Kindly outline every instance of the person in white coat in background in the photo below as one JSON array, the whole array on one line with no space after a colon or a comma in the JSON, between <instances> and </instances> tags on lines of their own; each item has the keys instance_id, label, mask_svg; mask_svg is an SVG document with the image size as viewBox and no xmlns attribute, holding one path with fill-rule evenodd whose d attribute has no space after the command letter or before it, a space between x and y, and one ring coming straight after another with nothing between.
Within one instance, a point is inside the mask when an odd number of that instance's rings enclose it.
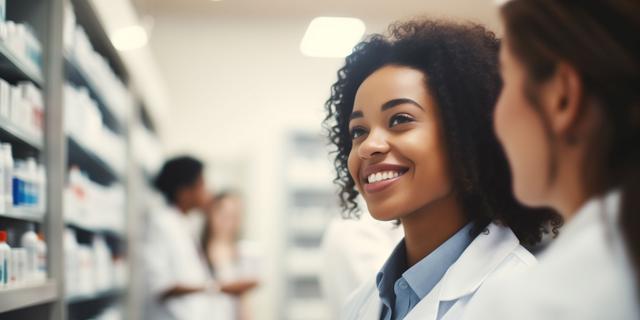
<instances>
[{"instance_id":1,"label":"person in white coat in background","mask_svg":"<svg viewBox=\"0 0 640 320\"><path fill-rule=\"evenodd\" d=\"M640 2L619 0L579 1L535 0L516 0L505 3L500 9L506 34L500 57L504 86L495 112L495 130L503 145L512 170L514 191L518 199L527 205L553 207L564 216L566 224L559 236L540 256L540 263L522 278L506 278L486 288L486 294L472 303L465 318L470 320L543 319L595 320L600 319L640 319L638 292L638 266L640 254L640 69Z\"/></svg>"},{"instance_id":2,"label":"person in white coat in background","mask_svg":"<svg viewBox=\"0 0 640 320\"><path fill-rule=\"evenodd\" d=\"M190 229L189 214L202 209L209 203L209 194L205 186L203 175L203 164L197 159L185 156L173 158L165 163L155 180L155 186L165 198L166 206L150 213L144 246L144 257L147 288L145 318L156 320L188 320L221 319L225 312L217 302L220 297L196 238Z\"/></svg>"},{"instance_id":3,"label":"person in white coat in background","mask_svg":"<svg viewBox=\"0 0 640 320\"><path fill-rule=\"evenodd\" d=\"M324 296L329 303L333 319L338 319L341 311L351 294L374 274L378 271L394 248L403 236L403 229L391 222L375 220L366 212L357 220L338 217L332 220L324 233L322 243L323 261L325 261L320 278Z\"/></svg>"},{"instance_id":4,"label":"person in white coat in background","mask_svg":"<svg viewBox=\"0 0 640 320\"><path fill-rule=\"evenodd\" d=\"M225 308L231 311L228 317L215 320L249 320L254 318L251 313L249 295L260 284L262 255L256 243L241 238L241 230L244 211L243 200L239 194L227 191L216 195L206 213L201 242L202 251L206 254L209 267L219 285L221 291L224 295Z\"/></svg>"},{"instance_id":5,"label":"person in white coat in background","mask_svg":"<svg viewBox=\"0 0 640 320\"><path fill-rule=\"evenodd\" d=\"M497 64L499 43L493 34L480 25L428 20L414 20L390 26L389 35L372 35L356 46L340 70L326 105L328 115L325 121L330 140L337 148L335 161L342 205L347 213L357 215L356 196L362 194L372 216L378 220L399 222L405 235L377 274L355 292L345 306L341 319L459 319L484 283L497 276L521 272L535 263L535 259L521 244L537 243L547 227L560 225L559 216L548 210L528 209L518 204L511 192L509 168L492 129L491 116L500 87Z\"/></svg>"}]
</instances>

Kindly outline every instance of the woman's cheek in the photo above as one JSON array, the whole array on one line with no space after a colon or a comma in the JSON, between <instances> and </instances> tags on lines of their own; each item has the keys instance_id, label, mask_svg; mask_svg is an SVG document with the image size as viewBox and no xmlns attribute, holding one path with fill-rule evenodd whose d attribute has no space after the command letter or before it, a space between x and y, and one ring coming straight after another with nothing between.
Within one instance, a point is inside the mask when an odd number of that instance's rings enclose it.
<instances>
[{"instance_id":1,"label":"woman's cheek","mask_svg":"<svg viewBox=\"0 0 640 320\"><path fill-rule=\"evenodd\" d=\"M512 173L514 193L520 202L530 205L537 205L541 203L547 177L547 150L544 126L539 116L535 110L535 106L530 105L522 95L517 95L506 93L501 96L496 108L495 119L496 133L505 151Z\"/></svg>"},{"instance_id":2,"label":"woman's cheek","mask_svg":"<svg viewBox=\"0 0 640 320\"><path fill-rule=\"evenodd\" d=\"M358 180L357 173L359 169L360 163L359 159L357 155L357 147L354 146L349 154L347 163L350 176L354 180L356 188L360 193L361 191L360 181Z\"/></svg>"}]
</instances>

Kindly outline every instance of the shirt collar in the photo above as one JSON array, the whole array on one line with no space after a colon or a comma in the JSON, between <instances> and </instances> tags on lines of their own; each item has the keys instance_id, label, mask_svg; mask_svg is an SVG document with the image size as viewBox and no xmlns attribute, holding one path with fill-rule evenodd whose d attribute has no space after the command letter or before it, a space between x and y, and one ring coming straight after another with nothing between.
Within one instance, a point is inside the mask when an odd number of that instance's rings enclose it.
<instances>
[{"instance_id":1,"label":"shirt collar","mask_svg":"<svg viewBox=\"0 0 640 320\"><path fill-rule=\"evenodd\" d=\"M473 240L470 233L472 226L470 222L436 249L405 272L403 273L403 277L405 278L412 289L418 296L421 299L425 297L441 279L452 264L459 258L462 253Z\"/></svg>"},{"instance_id":2,"label":"shirt collar","mask_svg":"<svg viewBox=\"0 0 640 320\"><path fill-rule=\"evenodd\" d=\"M401 277L405 278L410 287L420 299L424 298L439 281L449 268L458 258L473 239L470 234L473 224L469 223L458 231L451 237L431 253L407 270L406 261L406 248L404 239L397 245L384 265L381 270L377 275L376 282L382 302L388 305L393 305L394 287L395 282Z\"/></svg>"}]
</instances>

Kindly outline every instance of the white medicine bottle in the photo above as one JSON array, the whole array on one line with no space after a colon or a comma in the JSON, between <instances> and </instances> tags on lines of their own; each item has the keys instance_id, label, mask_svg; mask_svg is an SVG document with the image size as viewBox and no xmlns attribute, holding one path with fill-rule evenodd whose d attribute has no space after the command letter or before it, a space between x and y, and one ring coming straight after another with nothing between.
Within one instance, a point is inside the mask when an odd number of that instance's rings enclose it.
<instances>
[{"instance_id":1,"label":"white medicine bottle","mask_svg":"<svg viewBox=\"0 0 640 320\"><path fill-rule=\"evenodd\" d=\"M9 273L11 261L11 247L7 243L7 235L6 231L0 231L0 288L7 287L9 285L10 275Z\"/></svg>"},{"instance_id":2,"label":"white medicine bottle","mask_svg":"<svg viewBox=\"0 0 640 320\"><path fill-rule=\"evenodd\" d=\"M21 246L25 249L26 253L26 266L24 272L24 278L28 281L32 281L36 278L38 270L38 243L39 241L38 236L35 232L35 226L30 223L28 231L23 234L21 240Z\"/></svg>"}]
</instances>

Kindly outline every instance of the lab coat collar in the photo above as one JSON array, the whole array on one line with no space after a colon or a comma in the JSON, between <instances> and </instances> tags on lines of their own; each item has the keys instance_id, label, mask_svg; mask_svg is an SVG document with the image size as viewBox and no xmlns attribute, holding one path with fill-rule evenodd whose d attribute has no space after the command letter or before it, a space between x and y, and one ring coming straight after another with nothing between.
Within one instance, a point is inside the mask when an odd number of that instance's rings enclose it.
<instances>
[{"instance_id":1,"label":"lab coat collar","mask_svg":"<svg viewBox=\"0 0 640 320\"><path fill-rule=\"evenodd\" d=\"M614 226L613 230L610 230L616 233L615 226L617 226L619 209L621 198L621 192L618 190L613 190L599 197L594 197L589 200L577 211L573 217L562 229L560 234L555 242L560 243L564 242L565 239L569 239L573 237L572 235L583 231L585 226L592 224L595 222L605 222L605 225L610 227Z\"/></svg>"},{"instance_id":2,"label":"lab coat collar","mask_svg":"<svg viewBox=\"0 0 640 320\"><path fill-rule=\"evenodd\" d=\"M462 254L459 259L455 262L443 277L441 289L439 296L439 301L450 301L458 299L476 291L492 271L510 254L521 244L510 228L491 223L473 241Z\"/></svg>"}]
</instances>

